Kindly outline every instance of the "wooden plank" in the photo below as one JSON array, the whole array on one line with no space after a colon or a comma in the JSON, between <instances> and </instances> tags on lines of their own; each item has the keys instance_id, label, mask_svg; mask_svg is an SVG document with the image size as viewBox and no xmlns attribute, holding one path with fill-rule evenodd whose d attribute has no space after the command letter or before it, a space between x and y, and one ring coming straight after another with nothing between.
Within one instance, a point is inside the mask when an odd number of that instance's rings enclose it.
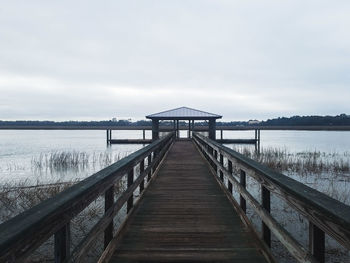
<instances>
[{"instance_id":1,"label":"wooden plank","mask_svg":"<svg viewBox=\"0 0 350 263\"><path fill-rule=\"evenodd\" d=\"M217 142L223 144L232 144L230 143L235 144L255 144L257 140L253 139L216 139Z\"/></svg>"},{"instance_id":2,"label":"wooden plank","mask_svg":"<svg viewBox=\"0 0 350 263\"><path fill-rule=\"evenodd\" d=\"M350 206L344 204L289 177L275 171L259 163L236 152L231 149L198 134L195 134L194 137L204 141L217 151L222 154L231 161L235 161L236 165L247 172L257 181L271 192L286 200L289 205L298 211L326 233L335 239L346 248L350 250Z\"/></svg>"},{"instance_id":3,"label":"wooden plank","mask_svg":"<svg viewBox=\"0 0 350 263\"><path fill-rule=\"evenodd\" d=\"M0 261L5 262L11 259L11 262L23 260L46 240L68 223L72 218L86 207L101 194L102 194L114 183L122 178L129 169L135 165L160 146L164 142L171 140L172 134L162 138L100 171L68 189L30 209L8 221L0 225Z\"/></svg>"},{"instance_id":4,"label":"wooden plank","mask_svg":"<svg viewBox=\"0 0 350 263\"><path fill-rule=\"evenodd\" d=\"M231 262L235 261L242 262L268 262L259 250L247 227L243 224L224 193L209 170L207 165L198 152L191 141L176 141L159 170L158 176L145 193L134 214L129 220L125 235L116 250L110 262L174 261L178 262L193 261L199 262L204 261Z\"/></svg>"},{"instance_id":5,"label":"wooden plank","mask_svg":"<svg viewBox=\"0 0 350 263\"><path fill-rule=\"evenodd\" d=\"M246 189L241 183L237 181L238 180L231 175L227 170L223 169L224 173L227 177L236 187L238 191L243 198L248 201L254 210L260 217L269 229L273 232L276 237L286 248L299 262L306 262L315 263L318 261L301 245L273 218L259 203ZM214 156L210 156L213 161L218 165L220 164L215 158ZM203 145L201 145L201 146L203 150Z\"/></svg>"},{"instance_id":6,"label":"wooden plank","mask_svg":"<svg viewBox=\"0 0 350 263\"><path fill-rule=\"evenodd\" d=\"M152 140L150 139L112 139L108 142L110 142L110 144L147 144L152 143Z\"/></svg>"}]
</instances>

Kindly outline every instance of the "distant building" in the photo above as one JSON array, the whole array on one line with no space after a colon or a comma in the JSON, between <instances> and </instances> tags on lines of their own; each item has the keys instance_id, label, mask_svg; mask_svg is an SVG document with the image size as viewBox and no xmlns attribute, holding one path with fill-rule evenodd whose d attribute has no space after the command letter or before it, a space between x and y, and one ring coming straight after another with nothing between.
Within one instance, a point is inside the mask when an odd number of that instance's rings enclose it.
<instances>
[{"instance_id":1,"label":"distant building","mask_svg":"<svg viewBox=\"0 0 350 263\"><path fill-rule=\"evenodd\" d=\"M258 124L262 122L258 120L249 120L248 123L250 125Z\"/></svg>"},{"instance_id":2,"label":"distant building","mask_svg":"<svg viewBox=\"0 0 350 263\"><path fill-rule=\"evenodd\" d=\"M117 118L113 117L115 118L112 118L112 122L117 122Z\"/></svg>"}]
</instances>

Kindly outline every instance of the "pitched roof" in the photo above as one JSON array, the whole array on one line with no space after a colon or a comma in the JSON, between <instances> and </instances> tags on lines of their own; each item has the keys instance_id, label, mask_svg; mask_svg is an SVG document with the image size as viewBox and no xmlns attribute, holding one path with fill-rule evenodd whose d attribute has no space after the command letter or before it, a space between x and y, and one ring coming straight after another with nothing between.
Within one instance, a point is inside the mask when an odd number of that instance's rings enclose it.
<instances>
[{"instance_id":1,"label":"pitched roof","mask_svg":"<svg viewBox=\"0 0 350 263\"><path fill-rule=\"evenodd\" d=\"M185 119L200 119L217 118L221 118L222 116L215 114L202 111L186 107L182 107L174 109L165 111L158 113L152 114L145 117L151 119L153 118L158 119L156 118L163 119L170 119L175 118L180 119L184 118Z\"/></svg>"}]
</instances>

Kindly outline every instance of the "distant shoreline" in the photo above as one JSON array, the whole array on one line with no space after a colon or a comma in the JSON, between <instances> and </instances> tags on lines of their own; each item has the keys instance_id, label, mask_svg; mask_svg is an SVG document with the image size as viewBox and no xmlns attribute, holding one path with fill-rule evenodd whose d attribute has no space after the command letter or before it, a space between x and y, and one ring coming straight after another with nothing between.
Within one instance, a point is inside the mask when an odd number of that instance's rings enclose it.
<instances>
[{"instance_id":1,"label":"distant shoreline","mask_svg":"<svg viewBox=\"0 0 350 263\"><path fill-rule=\"evenodd\" d=\"M82 125L0 125L0 130L152 130L152 126L122 126L112 125L96 126L92 125L90 126L86 125L80 126ZM320 125L314 126L310 125L300 126L293 126L289 125L281 126L282 125L276 126L249 126L217 125L215 130L257 130L255 129L264 130L294 130L317 131L350 131L350 125L335 126L331 125ZM195 131L204 131L208 130L208 126L195 126ZM160 126L160 131L171 131L173 130L172 126ZM188 126L183 125L179 127L181 131L182 130L188 130Z\"/></svg>"}]
</instances>

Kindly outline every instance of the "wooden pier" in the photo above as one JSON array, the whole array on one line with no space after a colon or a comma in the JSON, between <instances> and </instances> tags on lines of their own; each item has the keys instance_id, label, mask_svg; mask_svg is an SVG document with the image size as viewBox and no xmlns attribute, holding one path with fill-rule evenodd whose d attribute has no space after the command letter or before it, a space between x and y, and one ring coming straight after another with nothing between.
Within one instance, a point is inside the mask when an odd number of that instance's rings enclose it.
<instances>
[{"instance_id":1,"label":"wooden pier","mask_svg":"<svg viewBox=\"0 0 350 263\"><path fill-rule=\"evenodd\" d=\"M239 216L217 182L204 158L203 159L191 140L175 142L161 167L157 176L130 217L125 228L125 234L120 236L113 256L110 262L191 262L211 261L220 262L268 262L260 251L259 243L249 229L244 225Z\"/></svg>"},{"instance_id":2,"label":"wooden pier","mask_svg":"<svg viewBox=\"0 0 350 263\"><path fill-rule=\"evenodd\" d=\"M52 257L56 263L86 262L87 253L98 239L103 236L100 246L105 247L97 262L275 262L270 250L272 234L298 262L324 263L326 250L325 236L328 235L346 249L350 251L350 207L288 177L270 169L202 135L194 133L192 139L179 141L173 133L157 140L51 198L0 225L0 262L26 262L33 252L45 242L53 237L54 243ZM277 196L309 222L309 244L306 246L298 242L273 216L270 196L273 194ZM74 247L71 241L71 223L80 212L102 196L104 199L104 214ZM251 177L261 189L261 195L258 201L246 187L247 177ZM254 226L246 214L249 209L255 212L261 222L261 229ZM114 219L122 212L126 204L126 214L121 224L115 229ZM127 181L127 186L116 193L115 185Z\"/></svg>"}]
</instances>

